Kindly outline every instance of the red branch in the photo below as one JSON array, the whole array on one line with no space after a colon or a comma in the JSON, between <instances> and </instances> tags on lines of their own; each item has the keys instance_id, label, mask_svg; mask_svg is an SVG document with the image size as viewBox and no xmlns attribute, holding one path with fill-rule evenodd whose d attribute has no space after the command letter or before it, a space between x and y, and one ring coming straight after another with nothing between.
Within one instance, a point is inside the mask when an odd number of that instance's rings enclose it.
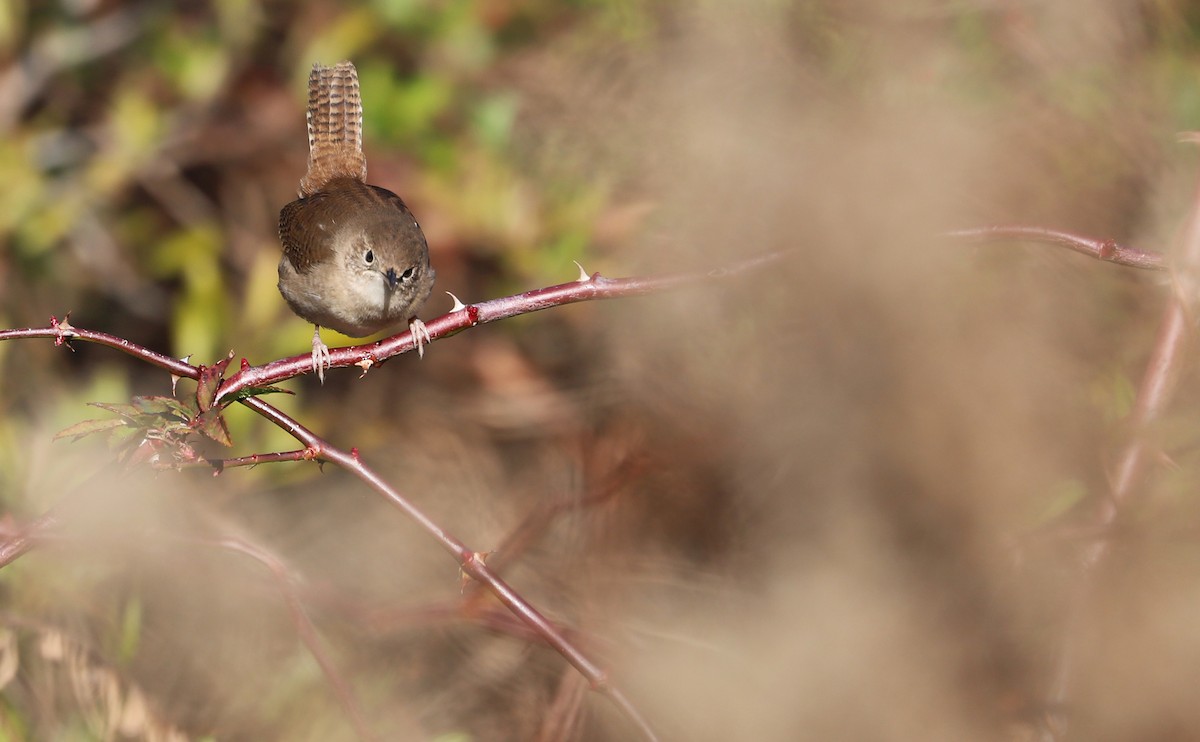
<instances>
[{"instance_id":1,"label":"red branch","mask_svg":"<svg viewBox=\"0 0 1200 742\"><path fill-rule=\"evenodd\" d=\"M1058 658L1050 700L1050 708L1068 708L1079 654L1079 626L1093 600L1098 574L1110 551L1112 531L1130 501L1144 488L1150 463L1157 451L1148 438L1149 429L1162 415L1173 394L1179 373L1186 359L1191 313L1187 298L1177 289L1171 296L1159 326L1157 337L1141 381L1130 418L1129 437L1117 460L1109 497L1102 501L1095 514L1091 529L1099 533L1083 552L1083 575L1072 596L1065 637ZM1185 270L1193 270L1200 262L1200 184L1197 185L1179 253L1179 265ZM1061 738L1066 734L1067 722L1065 718L1049 726L1052 737Z\"/></svg>"},{"instance_id":2,"label":"red branch","mask_svg":"<svg viewBox=\"0 0 1200 742\"><path fill-rule=\"evenodd\" d=\"M742 261L714 271L652 277L611 279L595 274L580 280L474 304L456 307L450 312L427 323L426 327L432 340L447 337L471 327L554 307L586 301L612 299L649 294L707 280L734 276L781 259L786 253L774 253ZM243 368L224 382L217 395L217 402L246 388L272 384L295 376L312 372L311 355L303 354L263 365ZM412 350L416 347L410 331L406 331L378 342L331 350L331 367L361 366L365 370L396 355Z\"/></svg>"},{"instance_id":3,"label":"red branch","mask_svg":"<svg viewBox=\"0 0 1200 742\"><path fill-rule=\"evenodd\" d=\"M1163 255L1123 245L1111 239L1098 240L1062 231L1026 226L988 226L949 232L947 236L979 242L1019 241L1047 243L1065 247L1101 260L1140 269L1160 271L1169 270L1169 265Z\"/></svg>"}]
</instances>

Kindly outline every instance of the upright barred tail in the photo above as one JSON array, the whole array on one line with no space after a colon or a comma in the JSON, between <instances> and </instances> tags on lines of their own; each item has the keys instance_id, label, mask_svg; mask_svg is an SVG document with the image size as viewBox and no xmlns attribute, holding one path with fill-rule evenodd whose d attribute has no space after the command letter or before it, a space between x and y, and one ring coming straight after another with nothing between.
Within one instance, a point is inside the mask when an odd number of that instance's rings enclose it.
<instances>
[{"instance_id":1,"label":"upright barred tail","mask_svg":"<svg viewBox=\"0 0 1200 742\"><path fill-rule=\"evenodd\" d=\"M309 96L307 116L310 155L307 172L300 184L300 196L305 197L323 189L329 181L339 178L352 178L366 182L366 163L362 148L362 106L356 69L351 62L344 61L329 68L315 63L309 79Z\"/></svg>"}]
</instances>

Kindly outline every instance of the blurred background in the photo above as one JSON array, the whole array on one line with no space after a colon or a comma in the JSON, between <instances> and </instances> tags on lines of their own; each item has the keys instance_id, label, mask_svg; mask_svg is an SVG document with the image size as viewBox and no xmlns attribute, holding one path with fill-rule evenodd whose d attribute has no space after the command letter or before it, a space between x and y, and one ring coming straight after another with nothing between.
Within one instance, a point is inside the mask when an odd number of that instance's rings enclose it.
<instances>
[{"instance_id":1,"label":"blurred background","mask_svg":"<svg viewBox=\"0 0 1200 742\"><path fill-rule=\"evenodd\" d=\"M1171 253L1194 194L1199 158L1177 135L1200 127L1200 8L1186 0L748 0L379 0L372 2L9 0L0 5L0 327L45 326L52 314L197 363L234 353L254 364L308 352L311 327L290 313L276 290L278 208L293 199L306 162L305 81L313 62L355 61L362 81L369 181L400 193L425 228L438 281L425 320L449 310L448 290L470 303L574 279L574 260L609 277L707 269L776 250L789 255L768 269L642 299L569 306L470 330L371 370L289 381L296 396L268 398L336 445L359 453L451 533L493 558L506 579L590 650L666 739L1035 739L1047 713L1071 719L1069 739L1195 739L1199 734L1200 512L1194 367L1154 433L1162 461L1123 515L1111 559L1083 611L1069 610L1092 511L1108 494L1110 470L1169 289L1167 280L1043 246L954 244L940 232L998 222L1066 229ZM310 464L154 473L115 466L102 438L52 442L55 431L102 413L85 405L171 391L169 377L106 347L0 342L0 506L9 525L56 507L64 523L56 537L0 572L0 738L18 739L356 740L266 569L211 543L232 535L275 555L290 569L325 645L382 740L633 740L634 730L553 652L503 629L501 608L462 589L454 560L349 475ZM243 409L229 411L234 456L290 449L294 441ZM1047 705L1065 636L1080 648L1064 704Z\"/></svg>"}]
</instances>

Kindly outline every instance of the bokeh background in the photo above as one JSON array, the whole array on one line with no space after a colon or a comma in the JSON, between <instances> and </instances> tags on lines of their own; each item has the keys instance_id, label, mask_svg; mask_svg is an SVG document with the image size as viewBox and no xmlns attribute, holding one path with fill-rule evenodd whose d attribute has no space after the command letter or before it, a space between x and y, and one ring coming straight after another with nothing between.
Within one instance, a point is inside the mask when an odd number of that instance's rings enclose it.
<instances>
[{"instance_id":1,"label":"bokeh background","mask_svg":"<svg viewBox=\"0 0 1200 742\"><path fill-rule=\"evenodd\" d=\"M425 228L439 279L425 319L450 309L449 290L469 303L573 279L579 263L610 276L707 269L776 250L788 256L768 269L643 299L574 305L473 329L372 370L289 381L295 396L269 398L339 447L352 447L451 532L479 551L501 550L506 578L549 615L571 628L667 740L1038 739L1045 716L1070 719L1069 739L1193 739L1200 735L1200 630L1195 371L1189 366L1167 417L1152 431L1164 455L1126 512L1092 600L1072 611L1092 509L1107 496L1110 470L1170 286L1166 280L1044 247L964 245L938 237L947 229L1001 222L1054 227L1173 252L1200 173L1200 158L1177 134L1200 127L1200 9L1186 0L748 0L379 0L372 2L9 0L0 5L0 327L45 326L52 314L199 363L233 352L255 364L307 352L312 327L290 314L275 288L277 209L293 198L305 164L305 80L313 62L355 61L362 79L369 179L402 195ZM103 440L52 441L55 431L102 414L85 403L171 392L170 378L106 347L0 342L0 504L9 526L57 507L63 529L0 574L0 738L356 739L262 565L211 545L230 534L277 555L295 574L309 614L380 739L633 740L635 732L553 652L499 629L487 599L462 606L457 565L352 477L311 463L157 473L116 467ZM244 410L229 412L235 455L292 449L291 439ZM1065 704L1048 705L1065 636L1079 649ZM559 508L537 528L518 530L544 507Z\"/></svg>"}]
</instances>

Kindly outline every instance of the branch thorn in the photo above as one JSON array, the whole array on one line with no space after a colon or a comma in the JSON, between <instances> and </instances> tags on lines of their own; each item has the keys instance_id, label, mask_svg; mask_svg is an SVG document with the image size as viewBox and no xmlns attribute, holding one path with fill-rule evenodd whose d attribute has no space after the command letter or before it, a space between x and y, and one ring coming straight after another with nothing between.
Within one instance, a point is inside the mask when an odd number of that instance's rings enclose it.
<instances>
[{"instance_id":1,"label":"branch thorn","mask_svg":"<svg viewBox=\"0 0 1200 742\"><path fill-rule=\"evenodd\" d=\"M477 567L486 566L486 560L495 551L485 551L483 552L470 552L466 561ZM460 588L460 594L465 593L466 587L470 581L474 579L465 568L465 563L459 568Z\"/></svg>"},{"instance_id":2,"label":"branch thorn","mask_svg":"<svg viewBox=\"0 0 1200 742\"><path fill-rule=\"evenodd\" d=\"M69 323L70 311L68 311L61 322L56 317L52 315L50 319L51 327L56 331L55 346L62 346L67 338L78 337L74 331L76 329ZM68 348L72 347L68 343Z\"/></svg>"},{"instance_id":3,"label":"branch thorn","mask_svg":"<svg viewBox=\"0 0 1200 742\"><path fill-rule=\"evenodd\" d=\"M466 305L464 305L458 297L447 290L446 294L450 296L453 300L454 304L450 311L452 313L460 311L466 309Z\"/></svg>"},{"instance_id":4,"label":"branch thorn","mask_svg":"<svg viewBox=\"0 0 1200 742\"><path fill-rule=\"evenodd\" d=\"M580 274L577 280L578 282L585 283L590 280L590 276L583 267L578 261L573 261L575 265L579 268Z\"/></svg>"},{"instance_id":5,"label":"branch thorn","mask_svg":"<svg viewBox=\"0 0 1200 742\"><path fill-rule=\"evenodd\" d=\"M183 377L172 373L171 375L170 373L172 396L176 395L177 382ZM192 356L192 353L178 359L184 363L189 363Z\"/></svg>"}]
</instances>

